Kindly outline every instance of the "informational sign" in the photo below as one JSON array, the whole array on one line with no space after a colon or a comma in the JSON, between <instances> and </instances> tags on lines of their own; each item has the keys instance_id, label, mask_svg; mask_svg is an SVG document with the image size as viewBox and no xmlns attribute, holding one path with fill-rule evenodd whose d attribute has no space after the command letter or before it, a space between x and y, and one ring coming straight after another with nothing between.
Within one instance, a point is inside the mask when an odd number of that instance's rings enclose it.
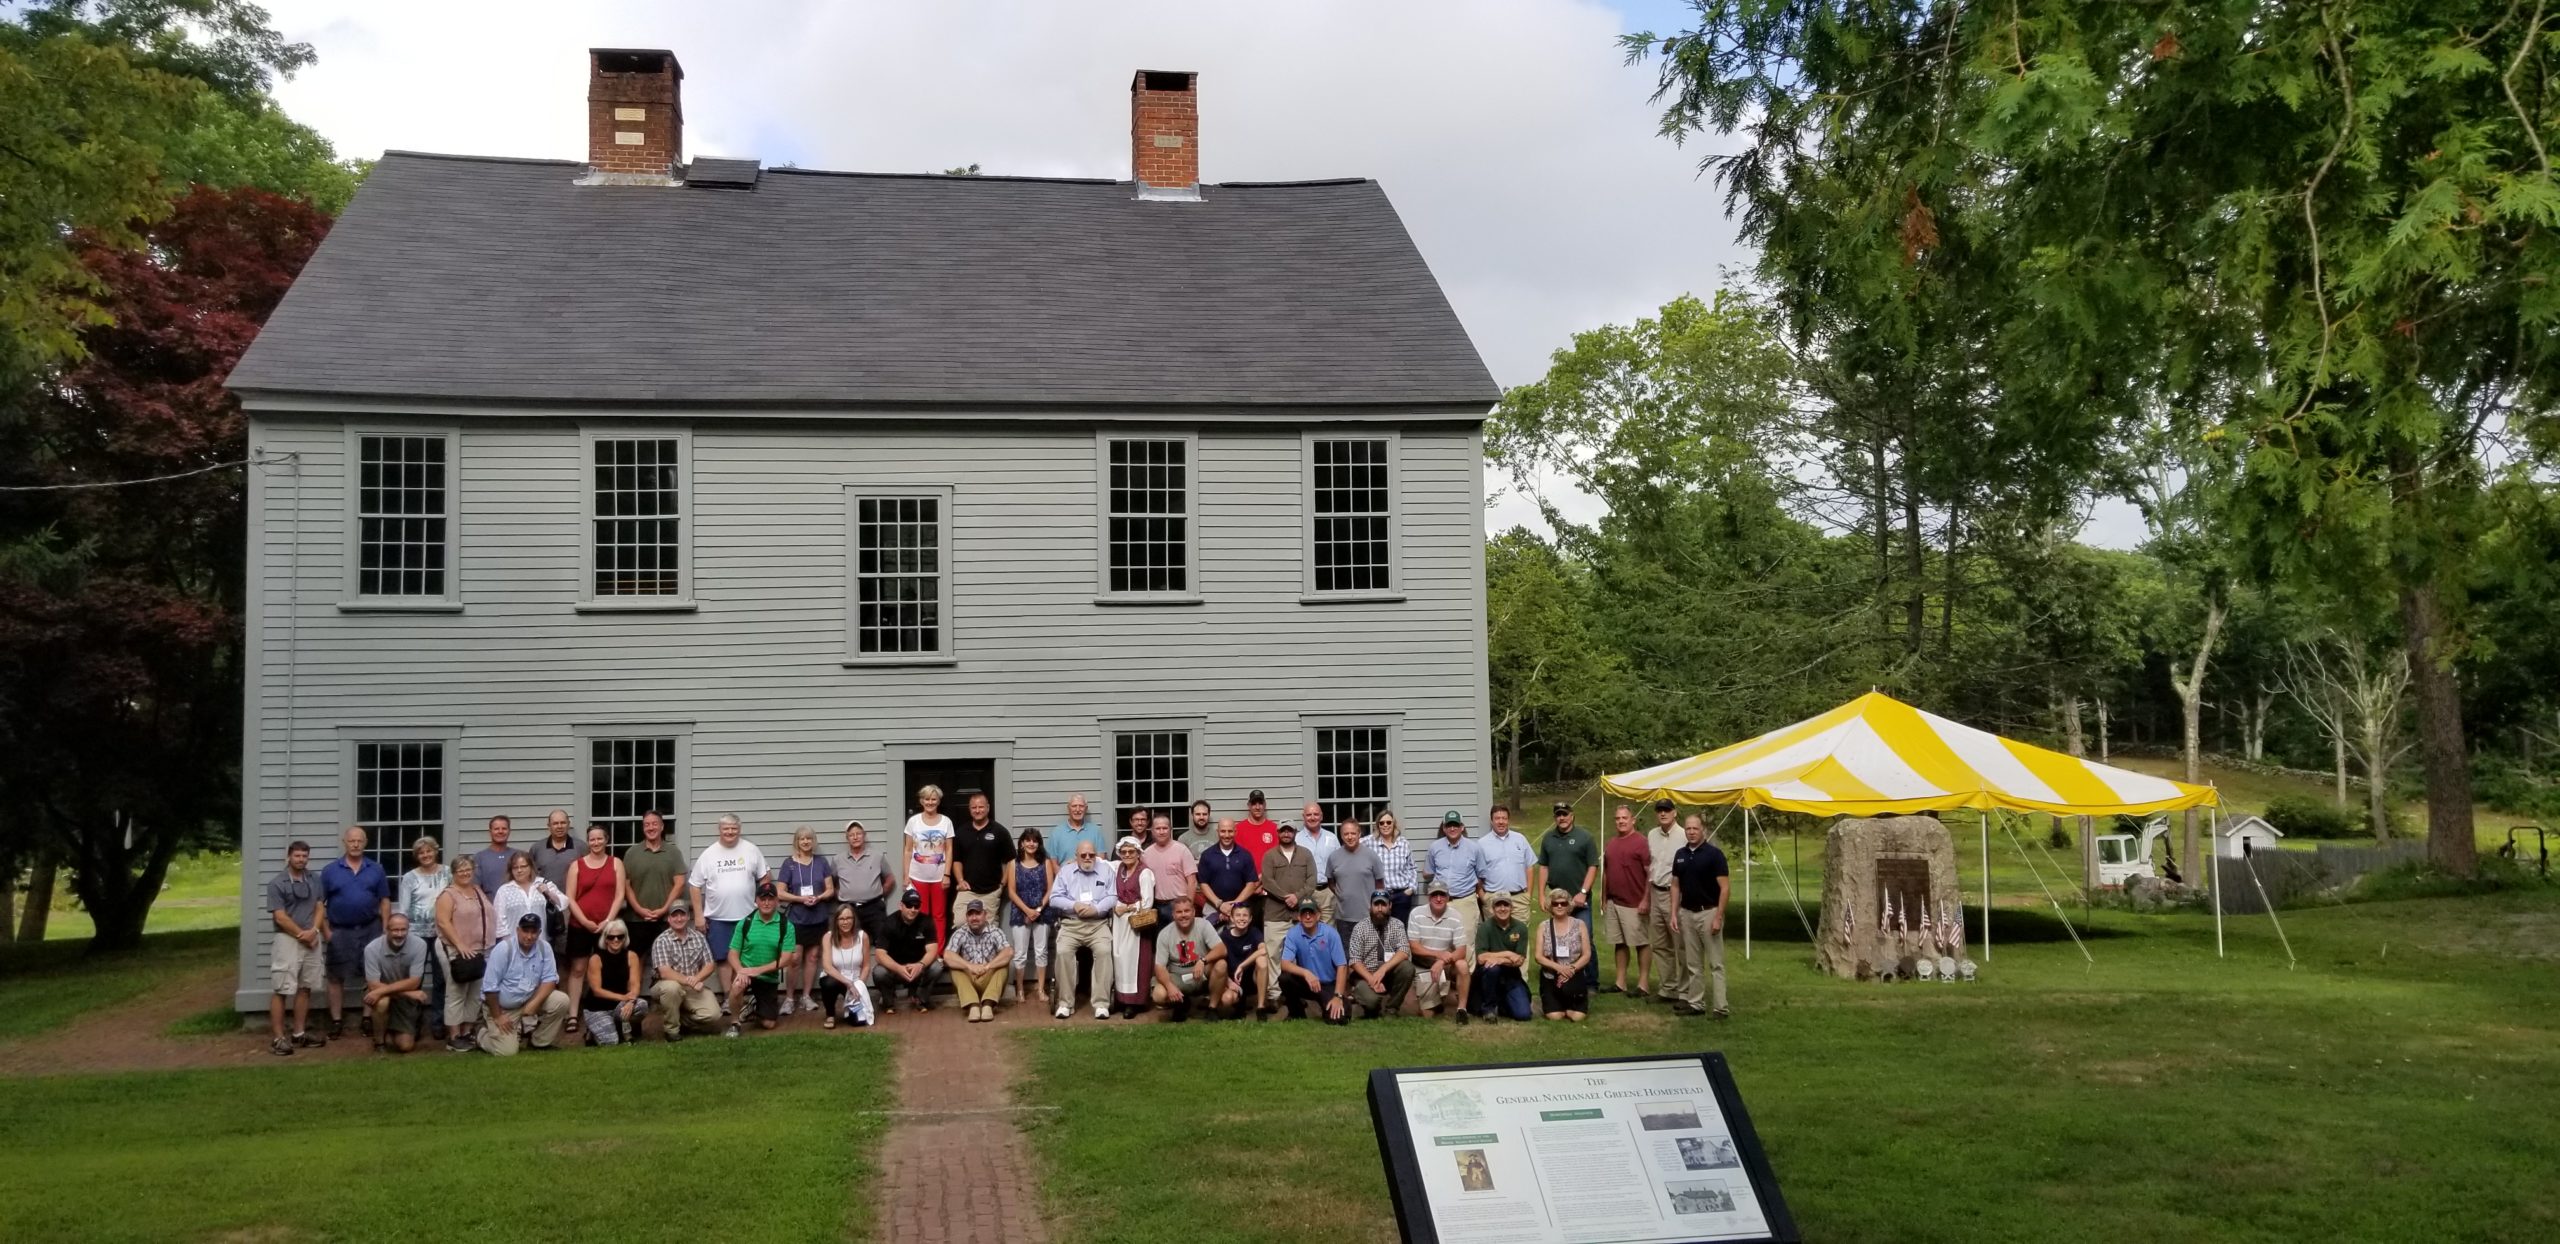
<instances>
[{"instance_id":1,"label":"informational sign","mask_svg":"<svg viewBox=\"0 0 2560 1244\"><path fill-rule=\"evenodd\" d=\"M1800 1239L1720 1053L1372 1071L1367 1094L1403 1237L1414 1244L1675 1244L1696 1241L1795 1241Z\"/></svg>"}]
</instances>

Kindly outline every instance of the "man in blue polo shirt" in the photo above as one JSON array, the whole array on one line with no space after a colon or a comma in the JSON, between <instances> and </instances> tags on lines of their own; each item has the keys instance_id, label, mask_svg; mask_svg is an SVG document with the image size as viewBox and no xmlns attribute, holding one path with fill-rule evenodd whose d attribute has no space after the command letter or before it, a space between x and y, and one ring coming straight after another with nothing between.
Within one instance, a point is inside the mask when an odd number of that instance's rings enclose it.
<instances>
[{"instance_id":1,"label":"man in blue polo shirt","mask_svg":"<svg viewBox=\"0 0 2560 1244\"><path fill-rule=\"evenodd\" d=\"M1233 910L1240 907L1250 911L1254 908L1253 897L1259 893L1260 866L1251 853L1238 844L1236 824L1229 819L1217 823L1215 843L1201 852L1196 863L1196 872L1204 916L1222 927L1228 923Z\"/></svg>"},{"instance_id":2,"label":"man in blue polo shirt","mask_svg":"<svg viewBox=\"0 0 2560 1244\"><path fill-rule=\"evenodd\" d=\"M1450 896L1449 910L1460 920L1463 932L1463 944L1472 945L1481 914L1478 896L1483 884L1484 859L1478 844L1466 836L1462 813L1450 809L1442 817L1441 836L1428 847L1426 871L1431 882L1445 887Z\"/></svg>"},{"instance_id":3,"label":"man in blue polo shirt","mask_svg":"<svg viewBox=\"0 0 2560 1244\"><path fill-rule=\"evenodd\" d=\"M319 877L327 914L328 934L325 971L330 1036L343 1036L345 993L350 985L360 993L365 988L364 949L383 932L383 924L389 913L393 888L384 870L364 855L368 840L365 830L352 826L342 834L343 855L323 868ZM369 1013L361 1018L360 1029L369 1037L373 1030Z\"/></svg>"},{"instance_id":4,"label":"man in blue polo shirt","mask_svg":"<svg viewBox=\"0 0 2560 1244\"><path fill-rule=\"evenodd\" d=\"M1303 1018L1306 1003L1317 1003L1319 1018L1336 1025L1348 1024L1348 1016L1343 994L1347 973L1347 955L1339 933L1321 918L1321 908L1312 896L1302 897L1297 906L1297 920L1285 937L1281 953L1282 1001L1288 1020Z\"/></svg>"}]
</instances>

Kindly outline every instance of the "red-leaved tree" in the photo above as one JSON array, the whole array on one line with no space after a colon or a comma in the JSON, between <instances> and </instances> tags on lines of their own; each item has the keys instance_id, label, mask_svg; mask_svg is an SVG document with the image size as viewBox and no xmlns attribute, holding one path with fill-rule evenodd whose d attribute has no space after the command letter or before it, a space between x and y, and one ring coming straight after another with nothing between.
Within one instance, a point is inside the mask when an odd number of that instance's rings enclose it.
<instances>
[{"instance_id":1,"label":"red-leaved tree","mask_svg":"<svg viewBox=\"0 0 2560 1244\"><path fill-rule=\"evenodd\" d=\"M102 283L111 323L82 333L85 357L35 384L15 385L0 416L0 485L102 484L213 469L160 482L36 492L0 492L0 840L19 856L59 861L95 924L98 949L135 946L171 859L184 848L236 840L242 708L242 597L245 470L245 418L221 383L325 233L329 220L301 201L258 190L195 188L149 230L142 250L89 246L83 261Z\"/></svg>"}]
</instances>

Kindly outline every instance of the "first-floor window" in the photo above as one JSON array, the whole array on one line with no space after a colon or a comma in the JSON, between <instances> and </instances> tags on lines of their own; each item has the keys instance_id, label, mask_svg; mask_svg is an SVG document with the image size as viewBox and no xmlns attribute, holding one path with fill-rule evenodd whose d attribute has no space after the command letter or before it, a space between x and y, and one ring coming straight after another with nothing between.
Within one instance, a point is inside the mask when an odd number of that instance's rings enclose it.
<instances>
[{"instance_id":1,"label":"first-floor window","mask_svg":"<svg viewBox=\"0 0 2560 1244\"><path fill-rule=\"evenodd\" d=\"M1329 824L1338 824L1346 818L1357 819L1365 826L1373 823L1377 813L1390 805L1390 729L1383 725L1322 727L1314 730L1315 798L1323 807Z\"/></svg>"},{"instance_id":2,"label":"first-floor window","mask_svg":"<svg viewBox=\"0 0 2560 1244\"><path fill-rule=\"evenodd\" d=\"M446 812L444 743L433 741L374 741L355 744L355 786L354 823L368 832L367 854L394 880L416 864L411 850L419 837L444 835ZM336 856L335 851L315 851L315 855ZM447 843L444 857L451 858L453 846Z\"/></svg>"},{"instance_id":3,"label":"first-floor window","mask_svg":"<svg viewBox=\"0 0 2560 1244\"><path fill-rule=\"evenodd\" d=\"M669 737L601 737L590 740L589 821L605 825L615 850L640 842L642 814L653 811L670 818L675 812L677 773L677 740Z\"/></svg>"},{"instance_id":4,"label":"first-floor window","mask_svg":"<svg viewBox=\"0 0 2560 1244\"><path fill-rule=\"evenodd\" d=\"M1126 825L1129 812L1136 808L1173 813L1176 824L1188 824L1181 812L1192 800L1191 735L1186 731L1139 731L1114 734L1114 832Z\"/></svg>"}]
</instances>

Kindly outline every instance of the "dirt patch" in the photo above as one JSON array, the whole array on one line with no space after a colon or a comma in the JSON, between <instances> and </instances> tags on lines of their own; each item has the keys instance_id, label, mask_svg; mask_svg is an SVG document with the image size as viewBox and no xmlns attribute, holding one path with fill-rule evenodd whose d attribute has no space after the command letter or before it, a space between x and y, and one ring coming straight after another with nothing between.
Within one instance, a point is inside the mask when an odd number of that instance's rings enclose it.
<instances>
[{"instance_id":1,"label":"dirt patch","mask_svg":"<svg viewBox=\"0 0 2560 1244\"><path fill-rule=\"evenodd\" d=\"M172 1038L163 1031L171 1024L231 1003L238 978L236 966L223 961L166 981L132 1000L80 1015L60 1029L0 1047L0 1076L36 1076L237 1066L263 1062L298 1062L370 1055L370 1044L352 1034L323 1048L299 1050L288 1060L270 1054L262 1017L257 1032ZM325 1027L325 1005L314 1005L313 1029ZM77 988L77 977L66 977L64 988Z\"/></svg>"}]
</instances>

